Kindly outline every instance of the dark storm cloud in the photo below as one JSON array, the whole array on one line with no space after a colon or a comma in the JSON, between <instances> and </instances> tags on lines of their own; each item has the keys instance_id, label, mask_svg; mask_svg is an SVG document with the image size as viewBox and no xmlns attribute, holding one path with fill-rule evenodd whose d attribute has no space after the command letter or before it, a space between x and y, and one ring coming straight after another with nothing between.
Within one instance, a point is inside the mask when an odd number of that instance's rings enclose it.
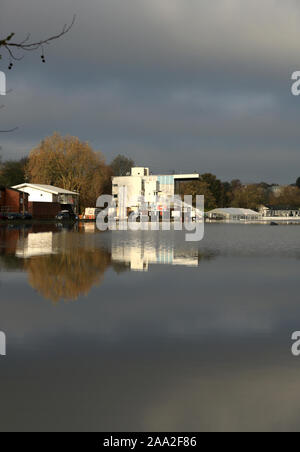
<instances>
[{"instance_id":1,"label":"dark storm cloud","mask_svg":"<svg viewBox=\"0 0 300 452\"><path fill-rule=\"evenodd\" d=\"M185 170L213 171L223 178L229 179L239 177L247 181L264 179L268 181L293 182L298 175L298 158L300 100L290 95L290 77L292 72L300 67L299 47L300 37L300 9L296 1L281 2L277 0L252 1L222 0L215 2L204 0L151 0L105 0L69 1L3 0L1 8L1 34L17 30L21 37L29 30L34 38L55 32L76 13L77 24L68 36L46 49L47 65L39 64L39 55L29 55L8 75L9 85L14 91L5 100L6 110L1 113L3 126L20 125L19 132L1 137L4 157L22 155L43 138L55 130L76 135L102 150L109 161L117 153L127 153L139 163L151 166L154 171Z\"/></svg>"}]
</instances>

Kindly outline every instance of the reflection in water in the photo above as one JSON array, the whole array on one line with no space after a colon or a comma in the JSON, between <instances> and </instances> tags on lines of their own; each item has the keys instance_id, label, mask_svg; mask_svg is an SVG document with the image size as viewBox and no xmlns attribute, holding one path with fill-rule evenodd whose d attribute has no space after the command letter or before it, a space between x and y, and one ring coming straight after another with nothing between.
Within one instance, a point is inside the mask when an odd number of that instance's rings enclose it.
<instances>
[{"instance_id":1,"label":"reflection in water","mask_svg":"<svg viewBox=\"0 0 300 452\"><path fill-rule=\"evenodd\" d=\"M199 263L199 259L198 248L195 247L187 249L181 248L176 248L173 242L159 244L161 243L149 242L145 241L143 236L137 237L132 237L132 239L125 242L122 236L118 234L113 235L112 246L112 262L125 263L129 266L131 271L149 271L149 264L181 265L191 267L197 267Z\"/></svg>"},{"instance_id":2,"label":"reflection in water","mask_svg":"<svg viewBox=\"0 0 300 452\"><path fill-rule=\"evenodd\" d=\"M299 292L299 226L272 228L260 225L208 225L204 240L198 244L186 244L181 233L97 233L89 223L87 231L65 230L56 228L0 229L0 329L7 334L9 350L5 360L0 360L1 406L0 423L2 431L160 431L299 431L300 405L299 360L291 355L291 332L299 330L300 308L297 296ZM39 292L52 299L71 299L89 291L92 286L102 281L101 285L90 291L86 302L55 305L43 302ZM146 262L149 273L123 272L143 267ZM184 262L185 266L158 265L162 261L168 263ZM39 241L44 242L48 255L41 255ZM202 266L195 267L197 254ZM85 271L87 286L80 278ZM205 261L210 256L219 256L211 261ZM35 290L28 284L28 276Z\"/></svg>"},{"instance_id":3,"label":"reflection in water","mask_svg":"<svg viewBox=\"0 0 300 452\"><path fill-rule=\"evenodd\" d=\"M124 236L122 233L105 234L97 233L94 224L89 224L79 231L60 229L54 225L50 226L39 226L11 228L4 227L0 228L1 262L2 268L8 269L21 269L27 272L30 285L44 297L55 302L62 300L75 300L84 295L88 295L93 286L101 284L106 271L110 266L118 274L128 270L135 271L148 271L150 264L159 264L194 267L198 266L200 259L210 256L200 255L197 245L184 242L176 245L173 234L164 235L162 241L156 233L146 235L135 233Z\"/></svg>"},{"instance_id":4,"label":"reflection in water","mask_svg":"<svg viewBox=\"0 0 300 452\"><path fill-rule=\"evenodd\" d=\"M62 299L67 300L75 300L80 296L88 294L93 286L101 283L104 274L110 263L110 255L105 250L97 249L99 250L87 249L82 247L67 248L58 254L39 256L25 261L25 270L27 271L30 285L46 298L56 302Z\"/></svg>"},{"instance_id":5,"label":"reflection in water","mask_svg":"<svg viewBox=\"0 0 300 452\"><path fill-rule=\"evenodd\" d=\"M29 257L48 255L55 253L54 236L54 232L42 232L40 233L30 233L26 236L19 238L16 248L16 256L20 258L31 258Z\"/></svg>"},{"instance_id":6,"label":"reflection in water","mask_svg":"<svg viewBox=\"0 0 300 452\"><path fill-rule=\"evenodd\" d=\"M56 227L52 227L53 231L34 232L39 230L38 226L30 229L18 228L0 228L1 242L1 265L3 269L8 270L21 269L27 272L30 285L44 297L55 302L62 300L76 300L79 296L87 295L93 286L101 283L103 276L111 261L109 252L101 248L95 248L92 242L84 239L85 235L77 232L61 231Z\"/></svg>"}]
</instances>

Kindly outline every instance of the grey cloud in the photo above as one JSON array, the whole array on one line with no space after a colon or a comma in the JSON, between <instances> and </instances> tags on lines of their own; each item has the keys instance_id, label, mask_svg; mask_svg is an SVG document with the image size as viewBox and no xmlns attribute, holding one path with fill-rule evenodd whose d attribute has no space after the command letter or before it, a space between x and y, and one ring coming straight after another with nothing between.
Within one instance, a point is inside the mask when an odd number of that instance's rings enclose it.
<instances>
[{"instance_id":1,"label":"grey cloud","mask_svg":"<svg viewBox=\"0 0 300 452\"><path fill-rule=\"evenodd\" d=\"M236 0L203 1L166 0L162 1L120 0L54 1L49 5L45 1L29 0L22 2L4 0L0 22L2 30L10 32L12 27L22 35L29 29L34 37L44 36L55 31L76 12L78 16L76 25L68 36L46 49L48 65L39 65L39 56L30 55L9 74L9 84L15 91L5 99L7 106L6 111L1 112L5 126L20 125L20 131L12 136L1 136L4 157L21 155L55 130L76 135L102 150L109 160L119 152L128 153L140 163L152 166L157 171L198 169L202 171L214 170L222 179L240 178L250 180L263 179L278 182L293 182L297 176L299 132L298 128L299 100L290 95L290 76L300 63L298 50L300 9L296 1L281 2L274 0L240 2Z\"/></svg>"}]
</instances>

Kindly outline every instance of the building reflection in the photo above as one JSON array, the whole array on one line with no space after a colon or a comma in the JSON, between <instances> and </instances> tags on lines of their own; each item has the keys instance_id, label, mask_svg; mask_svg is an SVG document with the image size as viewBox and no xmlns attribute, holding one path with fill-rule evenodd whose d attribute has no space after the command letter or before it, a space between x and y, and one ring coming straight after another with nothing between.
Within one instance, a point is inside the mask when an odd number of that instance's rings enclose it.
<instances>
[{"instance_id":1,"label":"building reflection","mask_svg":"<svg viewBox=\"0 0 300 452\"><path fill-rule=\"evenodd\" d=\"M191 267L197 267L199 263L198 255L198 251L190 252L186 254L182 251L171 248L166 248L163 246L156 248L153 246L135 242L128 244L113 244L112 249L112 262L124 263L128 265L131 271L149 271L149 266L152 264L179 265Z\"/></svg>"},{"instance_id":2,"label":"building reflection","mask_svg":"<svg viewBox=\"0 0 300 452\"><path fill-rule=\"evenodd\" d=\"M125 271L149 271L154 264L190 267L197 267L202 259L208 259L212 256L199 253L198 244L177 241L170 235L151 234L147 236L136 234L123 235L118 233L109 234L97 232L92 224L78 230L70 229L62 229L54 225L23 227L0 227L0 270L5 271L27 271L29 284L46 299L56 302L63 300L74 300L87 295L94 286L99 285L103 282L105 273L109 267L119 274Z\"/></svg>"},{"instance_id":3,"label":"building reflection","mask_svg":"<svg viewBox=\"0 0 300 452\"><path fill-rule=\"evenodd\" d=\"M62 229L53 225L53 227L32 227L28 228L20 227L0 227L0 243L1 269L6 271L19 270L27 272L29 284L46 299L56 302L63 300L69 301L78 299L79 297L88 295L93 286L100 285L103 280L104 274L111 264L111 254L109 250L96 245L92 235L72 230Z\"/></svg>"},{"instance_id":4,"label":"building reflection","mask_svg":"<svg viewBox=\"0 0 300 452\"><path fill-rule=\"evenodd\" d=\"M54 234L52 231L50 232L30 233L25 236L19 238L17 242L15 255L19 258L23 258L25 259L38 256L50 255L55 253L54 238Z\"/></svg>"},{"instance_id":5,"label":"building reflection","mask_svg":"<svg viewBox=\"0 0 300 452\"><path fill-rule=\"evenodd\" d=\"M125 242L123 237L117 233L113 235L112 244L112 250L111 257L113 263L123 263L129 267L131 271L149 271L151 265L159 264L166 265L192 267L198 267L200 259L207 257L199 253L198 244L188 244L187 242L178 244L170 238L168 239L164 238L164 242L149 240L142 235L135 234L130 240L127 236Z\"/></svg>"}]
</instances>

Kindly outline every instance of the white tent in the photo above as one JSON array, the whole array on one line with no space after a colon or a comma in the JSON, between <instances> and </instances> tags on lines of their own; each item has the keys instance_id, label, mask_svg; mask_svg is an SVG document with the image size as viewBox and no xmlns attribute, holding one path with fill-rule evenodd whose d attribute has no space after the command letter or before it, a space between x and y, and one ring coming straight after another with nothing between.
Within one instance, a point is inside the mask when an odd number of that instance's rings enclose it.
<instances>
[{"instance_id":1,"label":"white tent","mask_svg":"<svg viewBox=\"0 0 300 452\"><path fill-rule=\"evenodd\" d=\"M230 220L255 220L261 218L261 216L259 213L249 209L235 208L218 208L211 211L207 212L207 216L211 219L216 219L218 218Z\"/></svg>"}]
</instances>

